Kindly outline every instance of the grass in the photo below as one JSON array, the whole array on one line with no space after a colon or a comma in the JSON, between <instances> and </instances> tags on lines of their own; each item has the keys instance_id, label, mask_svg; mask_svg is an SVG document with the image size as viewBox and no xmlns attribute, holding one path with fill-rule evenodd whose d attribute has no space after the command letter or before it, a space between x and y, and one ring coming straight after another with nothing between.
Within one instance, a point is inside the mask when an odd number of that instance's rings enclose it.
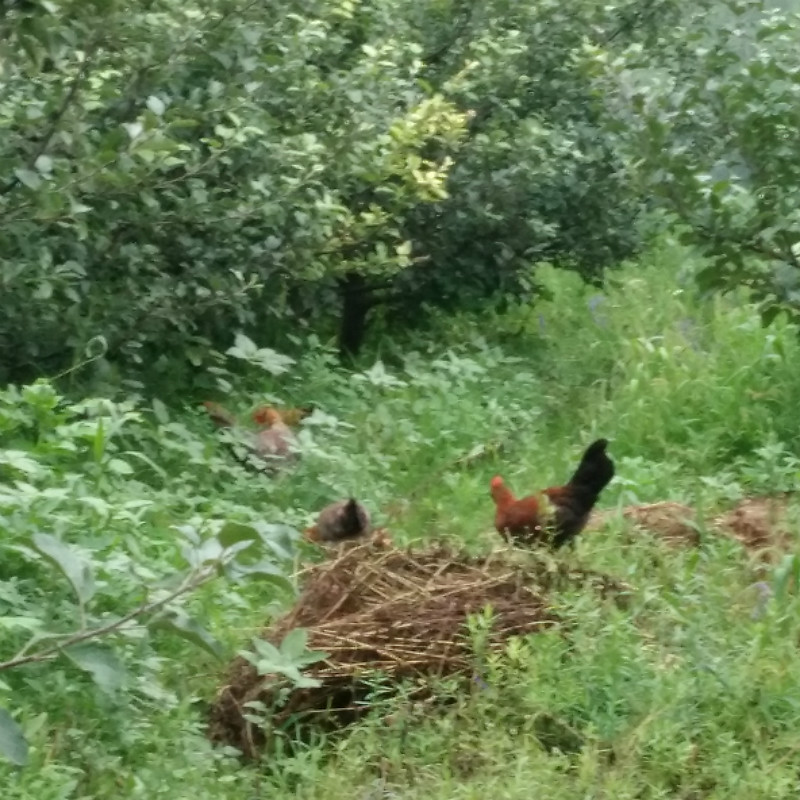
<instances>
[{"instance_id":1,"label":"grass","mask_svg":"<svg viewBox=\"0 0 800 800\"><path fill-rule=\"evenodd\" d=\"M204 525L226 519L306 524L319 504L349 492L363 498L402 543L450 536L478 550L493 545L487 481L497 471L519 490L561 483L592 436L608 436L619 475L601 498L604 507L672 498L709 513L745 495L798 487L797 398L800 394L800 349L796 330L779 321L765 331L746 297L703 298L692 285L693 262L668 241L647 259L612 272L604 291L582 285L575 276L544 268L538 273L550 297L534 307L450 320L430 339L357 374L343 373L318 346L283 379L253 378L240 403L272 391L286 400L313 401L329 416L306 434L307 455L295 473L272 481L252 476L228 460L198 414L188 408L173 418L132 423L118 435L119 454L136 451L157 465L119 476L87 473L75 478L97 498L90 504L35 497L8 523L55 525L65 537L104 554L109 574L179 563L173 523ZM710 536L698 550L676 550L616 522L582 539L572 559L623 577L638 588L625 612L581 593L558 599L575 626L567 639L554 632L534 636L508 659L487 664L485 689L453 694L453 703L439 712L397 699L343 737L273 754L261 768L240 765L229 753L213 752L202 736L203 709L221 677L218 663L174 639L141 637L123 643L129 665L142 667L120 694L104 695L75 670L39 667L5 674L0 705L16 709L31 743L31 765L18 773L0 765L0 784L7 800L116 797L271 798L531 798L784 798L797 796L799 769L800 602L790 588L777 594L759 617L752 583L772 579L732 541ZM192 605L233 653L264 623L275 594L270 585L212 585L199 592ZM4 604L25 580L0 573ZM69 471L59 466L50 479L57 485ZM135 591L122 580L114 592Z\"/></svg>"}]
</instances>

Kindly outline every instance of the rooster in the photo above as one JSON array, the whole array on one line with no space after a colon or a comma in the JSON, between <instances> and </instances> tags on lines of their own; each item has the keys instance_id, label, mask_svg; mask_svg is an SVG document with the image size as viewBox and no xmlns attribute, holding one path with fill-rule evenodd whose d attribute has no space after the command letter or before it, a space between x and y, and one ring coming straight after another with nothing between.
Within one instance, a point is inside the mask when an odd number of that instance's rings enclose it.
<instances>
[{"instance_id":1,"label":"rooster","mask_svg":"<svg viewBox=\"0 0 800 800\"><path fill-rule=\"evenodd\" d=\"M352 497L348 499L337 501L328 505L321 510L314 525L305 532L308 539L314 542L329 544L349 540L365 538L371 533L372 529L370 514L364 506Z\"/></svg>"},{"instance_id":2,"label":"rooster","mask_svg":"<svg viewBox=\"0 0 800 800\"><path fill-rule=\"evenodd\" d=\"M606 453L608 441L600 438L587 448L575 472L565 485L544 489L538 494L516 499L501 477L496 475L490 482L491 494L496 506L495 527L506 540L523 545L549 543L555 550L573 540L576 535L582 531L600 494L615 475L614 463Z\"/></svg>"},{"instance_id":3,"label":"rooster","mask_svg":"<svg viewBox=\"0 0 800 800\"><path fill-rule=\"evenodd\" d=\"M317 407L311 403L303 406L279 408L275 409L283 422L290 427L296 427L305 418L311 415ZM232 413L216 402L206 401L203 404L212 420L220 426L231 427L238 425L236 418ZM261 406L254 414L254 419L256 414L263 414L267 408L273 407Z\"/></svg>"},{"instance_id":4,"label":"rooster","mask_svg":"<svg viewBox=\"0 0 800 800\"><path fill-rule=\"evenodd\" d=\"M268 406L259 407L253 412L252 419L260 428L255 432L241 428L234 415L217 403L206 401L204 405L212 420L220 427L228 428L235 432L243 445L254 455L262 460L273 464L279 461L288 461L297 457L294 448L296 437L277 410ZM234 453L241 462L248 463L247 456L241 457L234 446Z\"/></svg>"}]
</instances>

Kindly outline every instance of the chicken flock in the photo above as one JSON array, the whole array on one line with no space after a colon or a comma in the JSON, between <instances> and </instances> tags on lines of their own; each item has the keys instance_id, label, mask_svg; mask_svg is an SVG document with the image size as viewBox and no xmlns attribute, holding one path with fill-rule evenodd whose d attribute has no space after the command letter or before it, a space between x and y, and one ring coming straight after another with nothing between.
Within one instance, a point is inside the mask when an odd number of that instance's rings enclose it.
<instances>
[{"instance_id":1,"label":"chicken flock","mask_svg":"<svg viewBox=\"0 0 800 800\"><path fill-rule=\"evenodd\" d=\"M574 542L575 538L585 527L601 493L615 476L614 463L607 453L608 440L599 438L587 447L574 473L564 485L546 488L518 499L501 476L497 475L490 480L489 493L495 504L494 526L506 542L515 546L532 547L544 546L555 550ZM273 470L292 463L298 456L296 436L292 430L302 419L313 412L313 406L279 410L270 406L261 406L252 413L252 420L257 427L255 431L243 428L234 415L217 403L205 401L204 406L210 417L220 427L233 432L232 452L240 460L251 465L250 455L267 470ZM374 541L386 545L390 542L384 529L374 530L369 512L361 502L352 497L330 503L318 513L315 523L304 532L308 540L325 546L366 539L372 535Z\"/></svg>"}]
</instances>

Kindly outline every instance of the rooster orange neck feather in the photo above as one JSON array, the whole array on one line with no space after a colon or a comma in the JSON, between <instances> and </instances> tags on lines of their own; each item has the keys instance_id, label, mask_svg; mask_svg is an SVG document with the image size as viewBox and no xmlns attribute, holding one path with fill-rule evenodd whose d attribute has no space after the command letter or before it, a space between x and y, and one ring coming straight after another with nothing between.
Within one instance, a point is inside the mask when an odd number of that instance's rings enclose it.
<instances>
[{"instance_id":1,"label":"rooster orange neck feather","mask_svg":"<svg viewBox=\"0 0 800 800\"><path fill-rule=\"evenodd\" d=\"M495 502L499 506L506 506L514 502L515 498L512 492L505 484L503 480L500 476L495 476L490 483L490 487L491 495Z\"/></svg>"},{"instance_id":2,"label":"rooster orange neck feather","mask_svg":"<svg viewBox=\"0 0 800 800\"><path fill-rule=\"evenodd\" d=\"M253 420L258 424L272 426L279 422L283 422L279 413L274 408L268 407L259 407L253 414Z\"/></svg>"}]
</instances>

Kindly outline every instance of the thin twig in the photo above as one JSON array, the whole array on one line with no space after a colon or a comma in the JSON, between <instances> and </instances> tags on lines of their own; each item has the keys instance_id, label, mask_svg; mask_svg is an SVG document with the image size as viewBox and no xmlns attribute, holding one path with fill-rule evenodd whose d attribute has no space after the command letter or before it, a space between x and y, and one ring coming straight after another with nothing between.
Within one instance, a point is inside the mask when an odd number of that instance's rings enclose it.
<instances>
[{"instance_id":1,"label":"thin twig","mask_svg":"<svg viewBox=\"0 0 800 800\"><path fill-rule=\"evenodd\" d=\"M174 590L159 600L148 603L144 602L137 608L115 621L98 627L60 636L54 644L30 655L24 655L27 646L11 659L0 663L0 671L6 670L30 663L38 663L56 658L66 648L75 644L103 636L120 629L129 622L143 615L148 615L160 609L180 596L195 589L215 575L217 571L210 566L191 574Z\"/></svg>"}]
</instances>

